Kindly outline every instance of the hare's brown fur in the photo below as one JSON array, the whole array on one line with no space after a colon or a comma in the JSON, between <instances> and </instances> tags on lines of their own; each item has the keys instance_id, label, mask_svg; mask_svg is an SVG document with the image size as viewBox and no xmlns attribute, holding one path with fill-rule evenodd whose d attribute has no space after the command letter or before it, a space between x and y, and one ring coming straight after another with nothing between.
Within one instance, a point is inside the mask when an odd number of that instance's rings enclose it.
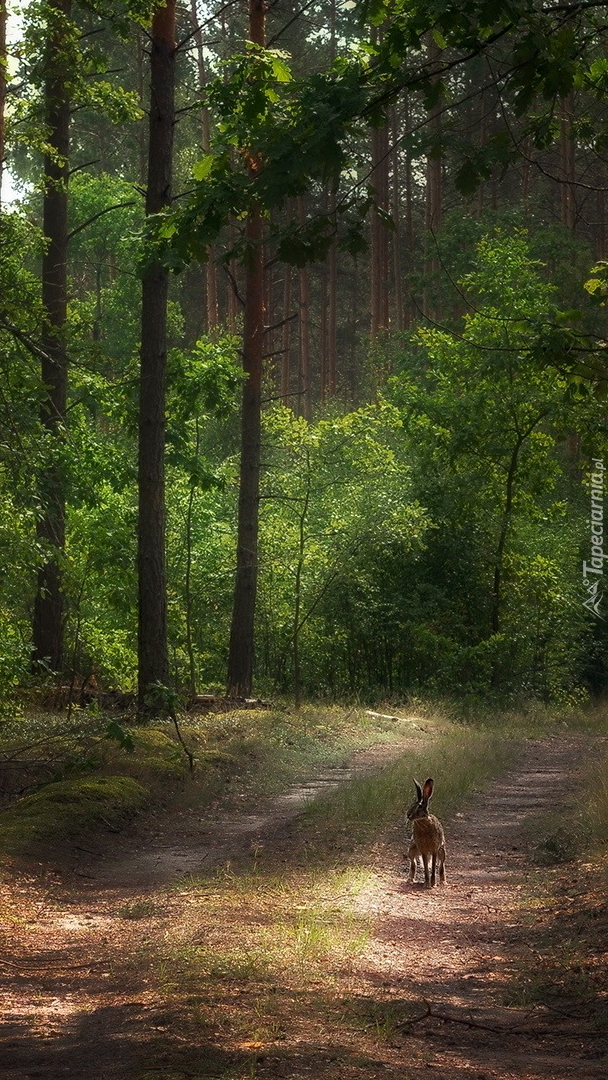
<instances>
[{"instance_id":1,"label":"hare's brown fur","mask_svg":"<svg viewBox=\"0 0 608 1080\"><path fill-rule=\"evenodd\" d=\"M445 837L442 825L438 818L428 812L428 803L433 791L433 779L428 777L422 789L416 780L417 799L407 812L407 817L412 823L413 838L409 848L410 870L410 882L414 882L416 870L416 859L420 856L423 862L426 886L434 886L436 882L436 867L439 862L439 884L445 884L445 862L446 856Z\"/></svg>"}]
</instances>

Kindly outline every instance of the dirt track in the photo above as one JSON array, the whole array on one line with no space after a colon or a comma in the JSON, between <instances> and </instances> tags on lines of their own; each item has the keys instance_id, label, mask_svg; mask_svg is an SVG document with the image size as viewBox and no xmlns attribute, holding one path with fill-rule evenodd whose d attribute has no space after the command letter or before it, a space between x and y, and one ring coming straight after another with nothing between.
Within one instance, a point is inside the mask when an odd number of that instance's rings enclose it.
<instances>
[{"instance_id":1,"label":"dirt track","mask_svg":"<svg viewBox=\"0 0 608 1080\"><path fill-rule=\"evenodd\" d=\"M378 850L375 883L357 898L360 912L373 915L374 937L357 964L362 985L378 986L397 1014L401 997L406 1015L412 1017L412 994L420 1003L419 1020L410 1027L397 1027L373 1056L354 1053L344 1032L336 1032L334 1044L279 1048L255 1063L258 1077L370 1078L382 1075L402 1080L422 1070L441 1080L545 1080L598 1080L606 1076L605 1045L599 1042L586 1016L562 1015L553 1008L505 1006L511 970L536 947L528 929L522 934L521 896L530 875L541 872L528 866L529 833L521 828L524 819L554 807L570 794L572 775L586 744L583 739L569 738L530 744L519 770L479 796L446 829L448 837L448 885L431 891L405 882L402 833L396 828ZM179 1047L179 1024L161 1008L138 962L161 925L154 917L159 894L186 873L204 873L276 832L283 837L304 799L350 775L346 769L290 793L253 813L171 814L140 835L135 850L122 838L116 852L103 858L82 852L64 874L35 873L4 882L5 940L0 967L3 1018L0 1056L3 1080L57 1080L65 1075L85 1080L181 1080L186 1077L240 1077L245 1074L228 1055L201 1050L193 1059L190 1046ZM123 907L136 902L150 907L150 918L126 922Z\"/></svg>"}]
</instances>

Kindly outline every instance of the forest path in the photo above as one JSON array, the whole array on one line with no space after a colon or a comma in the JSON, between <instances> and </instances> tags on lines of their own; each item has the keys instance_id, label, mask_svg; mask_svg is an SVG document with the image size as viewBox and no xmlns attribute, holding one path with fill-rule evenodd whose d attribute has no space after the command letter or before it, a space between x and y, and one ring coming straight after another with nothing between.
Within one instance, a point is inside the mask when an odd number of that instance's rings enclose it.
<instances>
[{"instance_id":1,"label":"forest path","mask_svg":"<svg viewBox=\"0 0 608 1080\"><path fill-rule=\"evenodd\" d=\"M294 1045L280 1044L246 1063L209 1045L202 1027L198 1047L147 974L146 956L172 927L178 883L192 873L205 874L265 841L289 848L289 832L303 802L341 780L330 773L256 809L167 813L138 835L129 851L126 838L119 838L118 853L102 860L85 854L62 873L21 875L1 883L1 898L5 937L0 967L3 1022L0 1031L0 1067L3 1080L58 1080L65 1076L88 1080L174 1080L209 1077L312 1078L316 1080L369 1080L378 1076L404 1080L422 1071L443 1080L565 1080L576 1074L582 1080L605 1080L607 1061L596 1056L601 1048L586 1017L564 1015L543 1006L520 1008L503 1005L512 972L532 954L525 899L529 878L540 871L529 866L530 820L567 803L573 789L573 774L591 747L582 735L528 743L518 768L471 801L446 829L448 839L447 886L430 890L405 882L403 831L396 827L374 853L374 881L357 895L357 910L374 921L372 938L350 973L367 1004L376 997L386 1016L411 1018L413 999L422 1018L428 1001L432 1015L412 1025L386 1022L384 1036L366 1047L344 1028ZM378 762L377 753L365 752L353 770L340 770L343 779ZM379 753L390 757L396 749L385 747Z\"/></svg>"}]
</instances>

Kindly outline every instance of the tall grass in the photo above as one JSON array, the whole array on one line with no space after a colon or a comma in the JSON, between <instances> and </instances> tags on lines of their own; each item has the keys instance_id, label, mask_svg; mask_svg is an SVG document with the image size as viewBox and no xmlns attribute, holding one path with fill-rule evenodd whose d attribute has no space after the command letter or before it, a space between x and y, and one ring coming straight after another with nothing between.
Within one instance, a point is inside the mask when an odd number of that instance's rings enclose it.
<instances>
[{"instance_id":1,"label":"tall grass","mask_svg":"<svg viewBox=\"0 0 608 1080\"><path fill-rule=\"evenodd\" d=\"M413 776L422 782L428 776L434 776L435 786L432 808L438 816L451 817L469 793L482 788L489 780L505 771L515 761L518 745L516 741L483 730L452 725L423 749L407 753L372 774L356 779L312 803L304 815L312 823L322 821L324 829L348 830L355 839L360 839L401 816L414 797Z\"/></svg>"}]
</instances>

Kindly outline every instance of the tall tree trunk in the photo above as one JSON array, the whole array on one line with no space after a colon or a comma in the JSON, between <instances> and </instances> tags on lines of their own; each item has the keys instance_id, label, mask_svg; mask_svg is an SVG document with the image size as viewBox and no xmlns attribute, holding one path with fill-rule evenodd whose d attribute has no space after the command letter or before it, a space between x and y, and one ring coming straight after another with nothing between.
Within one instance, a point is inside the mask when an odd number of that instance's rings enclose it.
<instances>
[{"instance_id":1,"label":"tall tree trunk","mask_svg":"<svg viewBox=\"0 0 608 1080\"><path fill-rule=\"evenodd\" d=\"M312 419L312 381L310 351L310 288L308 268L305 266L300 268L298 272L299 290L299 341L298 388L300 396L298 412L308 420ZM298 197L298 214L300 225L305 225L305 213L303 200Z\"/></svg>"},{"instance_id":2,"label":"tall tree trunk","mask_svg":"<svg viewBox=\"0 0 608 1080\"><path fill-rule=\"evenodd\" d=\"M139 618L138 655L138 689L140 710L163 708L153 689L156 684L167 686L169 682L169 662L168 658L165 541L165 434L168 272L162 265L154 263L146 270L142 285L142 326L140 372L138 493L139 497L138 548ZM175 18L176 0L167 0L167 4L155 10L151 32L151 92L150 97L148 174L146 214L156 214L171 202L173 148L175 67Z\"/></svg>"},{"instance_id":3,"label":"tall tree trunk","mask_svg":"<svg viewBox=\"0 0 608 1080\"><path fill-rule=\"evenodd\" d=\"M284 263L282 345L281 356L281 385L280 392L283 403L286 407L291 404L290 394L291 384L290 356L291 350L291 303L292 269L290 265Z\"/></svg>"},{"instance_id":4,"label":"tall tree trunk","mask_svg":"<svg viewBox=\"0 0 608 1080\"><path fill-rule=\"evenodd\" d=\"M431 137L435 145L427 157L426 176L426 213L427 247L426 272L428 277L433 278L439 269L436 253L435 236L442 225L443 179L443 165L437 149L442 127L442 105L440 101L428 112L428 126ZM439 59L441 51L433 38L428 36L427 53L430 64L434 65ZM431 318L435 318L434 303L426 289L423 304L425 314Z\"/></svg>"},{"instance_id":5,"label":"tall tree trunk","mask_svg":"<svg viewBox=\"0 0 608 1080\"><path fill-rule=\"evenodd\" d=\"M208 259L204 269L206 289L206 301L207 329L210 331L216 328L218 323L218 302L216 252L215 244L209 246ZM207 82L203 35L199 20L199 16L197 0L190 0L190 10L192 29L196 50L199 91L204 94ZM204 152L209 153L211 142L211 119L208 107L203 105L201 115L202 147Z\"/></svg>"},{"instance_id":6,"label":"tall tree trunk","mask_svg":"<svg viewBox=\"0 0 608 1080\"><path fill-rule=\"evenodd\" d=\"M371 336L373 340L380 331L388 329L389 323L389 260L388 233L386 223L378 214L372 213L371 224ZM372 163L371 182L374 188L377 205L387 215L390 211L389 188L389 136L388 125L372 130Z\"/></svg>"},{"instance_id":7,"label":"tall tree trunk","mask_svg":"<svg viewBox=\"0 0 608 1080\"><path fill-rule=\"evenodd\" d=\"M392 213L395 230L393 236L393 257L395 304L395 316L397 329L402 332L405 328L403 293L401 241L401 192L399 158L399 126L396 106L391 109L392 167Z\"/></svg>"},{"instance_id":8,"label":"tall tree trunk","mask_svg":"<svg viewBox=\"0 0 608 1080\"><path fill-rule=\"evenodd\" d=\"M191 694L196 694L197 688L197 678L194 642L192 577L193 561L193 538L194 508L196 492L196 484L191 481L186 514L186 565L184 586L185 596L185 613L186 649L188 657L189 675L189 689ZM195 418L195 437L194 458L197 463L199 459L201 438L199 417Z\"/></svg>"},{"instance_id":9,"label":"tall tree trunk","mask_svg":"<svg viewBox=\"0 0 608 1080\"><path fill-rule=\"evenodd\" d=\"M426 202L426 225L428 230L436 233L442 225L442 184L443 166L441 158L436 152L427 157ZM428 113L428 123L431 136L436 140L440 138L442 126L442 103L438 102ZM428 60L433 64L439 61L441 50L432 38L429 38L427 49Z\"/></svg>"},{"instance_id":10,"label":"tall tree trunk","mask_svg":"<svg viewBox=\"0 0 608 1080\"><path fill-rule=\"evenodd\" d=\"M329 252L328 261L328 296L327 329L326 380L326 389L330 396L335 396L337 389L337 263L338 254L336 239L334 235ZM336 56L336 0L331 0L330 11L330 58L333 63ZM336 210L336 193L333 189L330 194L328 212L335 220Z\"/></svg>"},{"instance_id":11,"label":"tall tree trunk","mask_svg":"<svg viewBox=\"0 0 608 1080\"><path fill-rule=\"evenodd\" d=\"M146 112L145 89L145 41L143 29L138 27L135 31L136 39L136 80L138 101L142 111ZM147 178L146 174L147 164L146 130L144 123L140 123L137 127L138 159L138 175L140 186L145 189Z\"/></svg>"},{"instance_id":12,"label":"tall tree trunk","mask_svg":"<svg viewBox=\"0 0 608 1080\"><path fill-rule=\"evenodd\" d=\"M532 182L532 162L531 158L532 150L532 144L530 138L524 142L523 153L522 182L522 206L524 221L528 221L530 210L531 182Z\"/></svg>"},{"instance_id":13,"label":"tall tree trunk","mask_svg":"<svg viewBox=\"0 0 608 1080\"><path fill-rule=\"evenodd\" d=\"M310 295L309 276L307 267L303 267L298 270L299 288L299 391L300 395L299 408L299 413L309 420L312 418L312 385L310 351Z\"/></svg>"},{"instance_id":14,"label":"tall tree trunk","mask_svg":"<svg viewBox=\"0 0 608 1080\"><path fill-rule=\"evenodd\" d=\"M596 258L603 261L606 257L606 233L605 210L605 197L603 187L599 187L597 193L597 227L595 232L596 252Z\"/></svg>"},{"instance_id":15,"label":"tall tree trunk","mask_svg":"<svg viewBox=\"0 0 608 1080\"><path fill-rule=\"evenodd\" d=\"M7 14L6 0L0 0L0 207L1 203L2 183L4 168L5 136L5 107L7 86L6 73L6 62L7 58L6 49L6 36Z\"/></svg>"},{"instance_id":16,"label":"tall tree trunk","mask_svg":"<svg viewBox=\"0 0 608 1080\"><path fill-rule=\"evenodd\" d=\"M405 160L404 192L405 200L405 247L408 266L410 265L414 249L414 214L413 210L414 194L414 183L413 178L412 155L409 145L406 149ZM404 300L404 329L409 329L412 321L412 305L410 297L406 302ZM407 133L410 129L410 109L408 97L406 92L404 99L404 128Z\"/></svg>"},{"instance_id":17,"label":"tall tree trunk","mask_svg":"<svg viewBox=\"0 0 608 1080\"><path fill-rule=\"evenodd\" d=\"M65 484L61 460L61 447L64 437L67 395L67 354L65 336L67 309L67 258L68 236L67 217L69 137L70 133L69 66L64 50L65 25L71 14L71 0L57 0L56 6L49 11L44 90L47 136L49 149L44 160L45 184L43 204L43 231L47 241L42 260L42 300L45 316L42 343L41 375L46 394L41 410L41 423L51 437L51 443L55 448L54 458L45 469L40 481L42 515L37 524L38 539L49 554L46 562L39 571L33 621L33 660L37 667L48 665L52 671L60 672L63 660L63 600L61 562L65 545Z\"/></svg>"},{"instance_id":18,"label":"tall tree trunk","mask_svg":"<svg viewBox=\"0 0 608 1080\"><path fill-rule=\"evenodd\" d=\"M256 206L249 215L246 225L246 238L249 252L245 268L245 298L243 352L243 366L247 377L244 385L241 422L241 446L237 546L237 559L227 676L227 696L250 696L253 684L254 638L258 567L258 541L261 440L261 391L265 334L264 287L263 219L260 211ZM256 45L265 46L265 0L249 0L249 39ZM259 163L253 161L251 168L255 174Z\"/></svg>"},{"instance_id":19,"label":"tall tree trunk","mask_svg":"<svg viewBox=\"0 0 608 1080\"><path fill-rule=\"evenodd\" d=\"M337 265L338 252L335 237L329 251L328 280L328 314L327 337L327 392L332 397L336 395L337 389L337 329L338 325L337 314L337 284L338 280ZM335 196L332 196L333 207L335 211Z\"/></svg>"},{"instance_id":20,"label":"tall tree trunk","mask_svg":"<svg viewBox=\"0 0 608 1080\"><path fill-rule=\"evenodd\" d=\"M228 327L231 333L236 333L238 320L239 307L237 291L238 280L237 273L237 264L235 259L231 259L229 264L228 271L227 317ZM236 241L236 229L234 221L231 219L229 226L229 240L231 249Z\"/></svg>"},{"instance_id":21,"label":"tall tree trunk","mask_svg":"<svg viewBox=\"0 0 608 1080\"><path fill-rule=\"evenodd\" d=\"M563 224L570 232L574 233L576 225L576 211L575 182L576 174L575 151L575 143L573 125L573 118L574 112L572 94L562 100L562 111L560 141L561 173L561 220Z\"/></svg>"},{"instance_id":22,"label":"tall tree trunk","mask_svg":"<svg viewBox=\"0 0 608 1080\"><path fill-rule=\"evenodd\" d=\"M319 375L319 400L323 406L326 401L328 358L328 335L329 313L329 263L327 260L325 264L319 268L320 300L321 307L320 318L320 352ZM323 192L323 213L327 215L329 207L329 193L326 186Z\"/></svg>"}]
</instances>

